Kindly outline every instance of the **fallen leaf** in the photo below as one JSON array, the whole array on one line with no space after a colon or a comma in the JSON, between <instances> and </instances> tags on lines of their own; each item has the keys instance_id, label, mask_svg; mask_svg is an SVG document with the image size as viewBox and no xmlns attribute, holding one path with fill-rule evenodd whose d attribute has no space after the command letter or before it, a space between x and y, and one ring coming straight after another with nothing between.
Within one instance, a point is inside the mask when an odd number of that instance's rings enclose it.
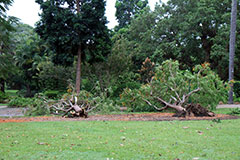
<instances>
[{"instance_id":1,"label":"fallen leaf","mask_svg":"<svg viewBox=\"0 0 240 160\"><path fill-rule=\"evenodd\" d=\"M12 144L16 144L20 143L16 140L17 141L12 142Z\"/></svg>"},{"instance_id":2,"label":"fallen leaf","mask_svg":"<svg viewBox=\"0 0 240 160\"><path fill-rule=\"evenodd\" d=\"M126 137L122 136L121 139L121 140L125 141L123 140L126 140Z\"/></svg>"},{"instance_id":3,"label":"fallen leaf","mask_svg":"<svg viewBox=\"0 0 240 160\"><path fill-rule=\"evenodd\" d=\"M201 158L197 157L195 157L191 160L199 160Z\"/></svg>"},{"instance_id":4,"label":"fallen leaf","mask_svg":"<svg viewBox=\"0 0 240 160\"><path fill-rule=\"evenodd\" d=\"M43 142L39 142L36 144L42 145L46 145L50 146L50 144Z\"/></svg>"},{"instance_id":5,"label":"fallen leaf","mask_svg":"<svg viewBox=\"0 0 240 160\"><path fill-rule=\"evenodd\" d=\"M119 145L123 147L124 145L125 144L121 144Z\"/></svg>"},{"instance_id":6,"label":"fallen leaf","mask_svg":"<svg viewBox=\"0 0 240 160\"><path fill-rule=\"evenodd\" d=\"M204 133L202 131L198 131L198 134L201 135Z\"/></svg>"},{"instance_id":7,"label":"fallen leaf","mask_svg":"<svg viewBox=\"0 0 240 160\"><path fill-rule=\"evenodd\" d=\"M188 129L190 127L185 126L181 128L185 129Z\"/></svg>"}]
</instances>

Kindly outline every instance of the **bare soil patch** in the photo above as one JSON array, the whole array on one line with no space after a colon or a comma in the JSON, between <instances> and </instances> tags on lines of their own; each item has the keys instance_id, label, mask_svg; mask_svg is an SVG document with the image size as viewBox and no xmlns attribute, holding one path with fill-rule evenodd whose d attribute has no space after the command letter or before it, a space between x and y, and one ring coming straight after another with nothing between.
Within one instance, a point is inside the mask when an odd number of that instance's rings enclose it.
<instances>
[{"instance_id":1,"label":"bare soil patch","mask_svg":"<svg viewBox=\"0 0 240 160\"><path fill-rule=\"evenodd\" d=\"M52 121L172 121L177 120L181 121L192 120L208 120L219 119L223 120L232 119L239 119L240 117L238 116L234 116L222 114L217 114L213 117L173 117L174 113L147 113L143 114L129 114L109 115L92 115L87 118L67 118L52 116L32 117L27 117L7 118L0 118L0 123L17 122L33 122Z\"/></svg>"}]
</instances>

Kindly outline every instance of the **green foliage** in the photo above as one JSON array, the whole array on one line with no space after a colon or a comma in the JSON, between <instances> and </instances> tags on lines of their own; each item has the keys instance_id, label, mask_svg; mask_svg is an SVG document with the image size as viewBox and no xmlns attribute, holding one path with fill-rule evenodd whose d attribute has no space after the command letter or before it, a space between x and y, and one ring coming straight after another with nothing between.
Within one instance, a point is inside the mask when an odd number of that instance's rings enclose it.
<instances>
[{"instance_id":1,"label":"green foliage","mask_svg":"<svg viewBox=\"0 0 240 160\"><path fill-rule=\"evenodd\" d=\"M50 114L50 111L48 107L44 101L44 100L39 97L35 97L37 98L33 98L32 104L31 102L28 106L28 108L26 114L28 116L33 116L48 115Z\"/></svg>"},{"instance_id":2,"label":"green foliage","mask_svg":"<svg viewBox=\"0 0 240 160\"><path fill-rule=\"evenodd\" d=\"M14 64L14 60L12 55L7 53L1 53L1 52L0 50L1 55L0 53L0 79L2 79L7 80L11 75L15 73L17 69L15 65Z\"/></svg>"},{"instance_id":3,"label":"green foliage","mask_svg":"<svg viewBox=\"0 0 240 160\"><path fill-rule=\"evenodd\" d=\"M148 83L150 83L151 80L154 75L154 70L155 64L151 62L151 60L147 57L144 62L143 62L140 70L139 71L141 77L140 78L141 82Z\"/></svg>"},{"instance_id":4,"label":"green foliage","mask_svg":"<svg viewBox=\"0 0 240 160\"><path fill-rule=\"evenodd\" d=\"M130 89L126 88L120 96L120 102L123 107L127 107L128 111L133 112L152 112L156 110L151 106L147 105L143 100L143 96L149 97L149 93L146 92L149 91L150 93L150 89L148 85L142 85L141 88L137 89ZM146 95L142 95L145 93L146 93Z\"/></svg>"},{"instance_id":5,"label":"green foliage","mask_svg":"<svg viewBox=\"0 0 240 160\"><path fill-rule=\"evenodd\" d=\"M133 18L129 26L122 31L117 32L114 36L115 43L118 43L118 40L124 41L126 47L127 53L132 55L133 61L136 65L136 70L140 69L142 62L148 57L154 62L163 62L163 61L171 58L179 61L181 65L181 68L190 69L197 65L206 62L210 63L210 67L224 80L228 80L228 52L230 24L231 6L231 0L222 0L218 1L214 0L194 1L184 0L180 1L170 0L165 4L159 3L153 12L149 9L145 8L137 17ZM236 60L235 63L235 75L236 79L240 79L240 69L239 71L240 62ZM239 47L236 48L235 59L239 59ZM236 40L236 46L239 46L240 36L237 34ZM237 19L237 25L238 27L240 21ZM237 26L237 33L240 31ZM238 17L240 17L238 12Z\"/></svg>"},{"instance_id":6,"label":"green foliage","mask_svg":"<svg viewBox=\"0 0 240 160\"><path fill-rule=\"evenodd\" d=\"M240 98L240 82L236 82L235 84L234 82L234 87L233 90L234 88L234 93L236 96L236 98Z\"/></svg>"},{"instance_id":7,"label":"green foliage","mask_svg":"<svg viewBox=\"0 0 240 160\"><path fill-rule=\"evenodd\" d=\"M148 0L117 0L115 4L116 9L116 13L115 15L117 18L119 25L117 28L120 29L124 27L125 27L130 24L132 18L141 12L141 10L145 8L147 6L148 2Z\"/></svg>"},{"instance_id":8,"label":"green foliage","mask_svg":"<svg viewBox=\"0 0 240 160\"><path fill-rule=\"evenodd\" d=\"M8 105L10 107L22 107L27 108L25 115L30 116L45 115L50 114L50 111L48 107L44 101L40 96L36 96L32 98L16 97L12 97Z\"/></svg>"},{"instance_id":9,"label":"green foliage","mask_svg":"<svg viewBox=\"0 0 240 160\"><path fill-rule=\"evenodd\" d=\"M41 90L66 90L67 86L68 86L69 80L73 80L75 76L75 69L72 67L66 67L58 65L54 65L52 62L48 61L43 61L45 62L41 62L38 66L38 73L37 75L39 88L41 88Z\"/></svg>"},{"instance_id":10,"label":"green foliage","mask_svg":"<svg viewBox=\"0 0 240 160\"><path fill-rule=\"evenodd\" d=\"M240 108L236 108L232 110L229 114L232 115L240 115Z\"/></svg>"},{"instance_id":11,"label":"green foliage","mask_svg":"<svg viewBox=\"0 0 240 160\"><path fill-rule=\"evenodd\" d=\"M16 70L15 69L13 58L13 51L14 41L11 40L11 33L15 31L15 29L13 26L13 24L17 23L17 18L9 16L6 13L9 8L8 8L12 3L14 1L10 0L0 0L0 84L0 90L4 92L5 88L5 82L10 76L10 75L14 74Z\"/></svg>"},{"instance_id":12,"label":"green foliage","mask_svg":"<svg viewBox=\"0 0 240 160\"><path fill-rule=\"evenodd\" d=\"M0 103L2 103L6 102L7 99L8 101L9 95L0 91Z\"/></svg>"},{"instance_id":13,"label":"green foliage","mask_svg":"<svg viewBox=\"0 0 240 160\"><path fill-rule=\"evenodd\" d=\"M55 64L68 65L72 65L73 61L73 55L76 55L78 51L79 46L81 44L82 56L89 61L96 61L103 60L106 55L109 51L111 44L108 33L108 30L106 26L107 20L104 14L105 10L105 0L82 0L79 3L80 11L78 14L76 11L77 1L61 0L62 1L54 0L45 1L41 0L35 0L39 4L42 11L40 20L37 24L36 31L40 35L42 39L46 40L55 55L52 57Z\"/></svg>"},{"instance_id":14,"label":"green foliage","mask_svg":"<svg viewBox=\"0 0 240 160\"><path fill-rule=\"evenodd\" d=\"M12 35L16 46L15 47L14 62L17 66L18 68L18 72L10 77L8 81L9 81L10 86L18 86L17 88L26 90L26 95L24 96L33 96L33 91L38 89L38 81L37 77L38 69L38 64L39 64L45 59L45 55L46 47L42 41L41 41L39 36L36 34L31 26L22 24L20 24L16 26L17 30L15 31L17 32Z\"/></svg>"},{"instance_id":15,"label":"green foliage","mask_svg":"<svg viewBox=\"0 0 240 160\"><path fill-rule=\"evenodd\" d=\"M43 93L45 97L46 96L47 98L51 98L51 99L59 97L60 92L56 90L48 90Z\"/></svg>"},{"instance_id":16,"label":"green foliage","mask_svg":"<svg viewBox=\"0 0 240 160\"><path fill-rule=\"evenodd\" d=\"M153 56L154 53L156 49L159 45L153 38L155 25L156 21L156 14L153 13L150 9L151 8L146 8L144 9L143 9L141 14L137 17L133 19L132 18L131 24L127 27L129 28L124 28L120 29L117 33L116 32L113 38L114 43L113 46L113 51L119 53L123 53L126 55L131 55L131 57L135 65L135 70L139 70L141 66L143 61L148 57L156 62L156 61L161 62L162 60L159 54Z\"/></svg>"},{"instance_id":17,"label":"green foliage","mask_svg":"<svg viewBox=\"0 0 240 160\"><path fill-rule=\"evenodd\" d=\"M119 97L120 93L124 90L123 89L127 87L132 88L139 88L140 84L134 80L138 79L136 74L132 72L133 64L131 60L131 56L129 56L124 53L112 53L112 54L108 56L107 61L103 62L95 63L93 65L87 64L85 64L83 72L84 81L83 82L83 89L87 89L88 91L95 92L95 91L91 89L96 85L100 87L101 92L108 92L106 97L115 97L113 98Z\"/></svg>"},{"instance_id":18,"label":"green foliage","mask_svg":"<svg viewBox=\"0 0 240 160\"><path fill-rule=\"evenodd\" d=\"M35 100L33 99L35 98L31 98L17 97L12 97L8 105L10 107L28 107L32 104L33 104Z\"/></svg>"},{"instance_id":19,"label":"green foliage","mask_svg":"<svg viewBox=\"0 0 240 160\"><path fill-rule=\"evenodd\" d=\"M96 107L93 111L93 113L108 113L116 111L120 108L119 107L113 99L109 98L107 94L112 92L111 89L112 88L105 89L105 92L102 92L100 89L99 83L98 82L94 89L92 90L94 91L93 94L89 92L82 90L79 95L78 97L79 100L83 100L88 101L91 105Z\"/></svg>"},{"instance_id":20,"label":"green foliage","mask_svg":"<svg viewBox=\"0 0 240 160\"><path fill-rule=\"evenodd\" d=\"M227 90L224 85L224 84L216 74L209 68L209 64L198 65L194 67L192 72L188 70L180 70L178 61L167 60L163 62L160 66L156 67L156 75L152 78L152 82L145 85L142 85L140 89L134 90L126 89L121 96L122 101L123 105L134 111L148 111L150 110L145 110L147 105L144 100L148 100L154 105L158 106L158 108L161 108L161 104L156 101L156 97L160 97L167 102L175 101L176 103L180 103L183 96L198 88L201 90L191 95L191 97L187 100L186 98L186 103L198 103L205 107L211 109L215 109L216 105L221 101L226 101L227 97Z\"/></svg>"}]
</instances>

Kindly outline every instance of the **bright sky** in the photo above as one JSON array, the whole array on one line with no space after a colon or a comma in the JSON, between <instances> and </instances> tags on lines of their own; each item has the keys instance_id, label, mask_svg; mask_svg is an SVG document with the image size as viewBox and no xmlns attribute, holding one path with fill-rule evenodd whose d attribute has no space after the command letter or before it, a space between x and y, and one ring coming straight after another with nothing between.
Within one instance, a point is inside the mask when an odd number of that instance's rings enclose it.
<instances>
[{"instance_id":1,"label":"bright sky","mask_svg":"<svg viewBox=\"0 0 240 160\"><path fill-rule=\"evenodd\" d=\"M22 22L30 25L33 26L39 19L38 13L40 12L40 8L38 4L34 2L36 1L34 0L14 0L13 6L9 7L8 15L14 16L20 18ZM117 0L107 0L106 11L106 15L109 22L108 24L108 28L113 28L117 23L115 16L116 9L115 8L115 1ZM158 0L149 0L149 4L152 10L153 10L156 3L160 1ZM162 0L164 2L168 0Z\"/></svg>"}]
</instances>

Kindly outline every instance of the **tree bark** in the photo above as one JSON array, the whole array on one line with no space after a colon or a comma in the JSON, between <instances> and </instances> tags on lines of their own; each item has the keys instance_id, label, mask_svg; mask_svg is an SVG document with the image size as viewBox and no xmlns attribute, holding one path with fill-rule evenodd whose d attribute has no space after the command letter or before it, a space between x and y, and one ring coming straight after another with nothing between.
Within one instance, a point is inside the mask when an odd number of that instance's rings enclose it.
<instances>
[{"instance_id":1,"label":"tree bark","mask_svg":"<svg viewBox=\"0 0 240 160\"><path fill-rule=\"evenodd\" d=\"M82 49L80 44L78 47L78 56L77 65L76 80L76 91L78 95L80 93L81 79L81 59Z\"/></svg>"},{"instance_id":2,"label":"tree bark","mask_svg":"<svg viewBox=\"0 0 240 160\"><path fill-rule=\"evenodd\" d=\"M26 87L27 91L26 94L27 97L32 97L32 93L31 88L29 84L27 84Z\"/></svg>"},{"instance_id":3,"label":"tree bark","mask_svg":"<svg viewBox=\"0 0 240 160\"><path fill-rule=\"evenodd\" d=\"M76 80L76 87L75 85L76 89L76 93L78 94L80 93L81 79L81 63L82 47L80 43L78 47L78 51L77 56L78 54L77 65ZM76 0L77 14L81 13L80 12L80 4L81 0Z\"/></svg>"},{"instance_id":4,"label":"tree bark","mask_svg":"<svg viewBox=\"0 0 240 160\"><path fill-rule=\"evenodd\" d=\"M237 0L232 0L232 4L231 19L231 28L230 32L229 53L229 81L232 81L234 78L234 59L235 49L236 33L236 26L237 10ZM229 95L229 99L228 103L231 104L233 104L233 85L231 85L230 88Z\"/></svg>"},{"instance_id":5,"label":"tree bark","mask_svg":"<svg viewBox=\"0 0 240 160\"><path fill-rule=\"evenodd\" d=\"M5 92L5 83L4 79L0 79L0 89L4 94Z\"/></svg>"}]
</instances>

